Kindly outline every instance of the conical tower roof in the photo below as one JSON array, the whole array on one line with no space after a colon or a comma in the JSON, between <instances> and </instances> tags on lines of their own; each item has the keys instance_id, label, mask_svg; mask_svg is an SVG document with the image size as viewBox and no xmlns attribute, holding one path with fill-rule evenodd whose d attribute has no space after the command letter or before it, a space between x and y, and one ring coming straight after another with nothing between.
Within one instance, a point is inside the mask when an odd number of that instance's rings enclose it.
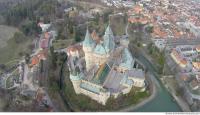
<instances>
[{"instance_id":1,"label":"conical tower roof","mask_svg":"<svg viewBox=\"0 0 200 115\"><path fill-rule=\"evenodd\" d=\"M113 33L110 27L110 23L106 29L105 34L106 35L107 34L108 35L112 35L113 37Z\"/></svg>"},{"instance_id":2,"label":"conical tower roof","mask_svg":"<svg viewBox=\"0 0 200 115\"><path fill-rule=\"evenodd\" d=\"M83 46L90 47L92 47L94 44L94 42L91 37L88 29L87 29L84 41L83 42Z\"/></svg>"},{"instance_id":3,"label":"conical tower roof","mask_svg":"<svg viewBox=\"0 0 200 115\"><path fill-rule=\"evenodd\" d=\"M131 54L127 48L125 48L122 52L122 63L119 65L125 67L129 69L131 69L133 66L133 58Z\"/></svg>"},{"instance_id":4,"label":"conical tower roof","mask_svg":"<svg viewBox=\"0 0 200 115\"><path fill-rule=\"evenodd\" d=\"M98 54L103 55L107 54L107 53L106 49L101 45L103 44L97 44L97 45L94 50L94 52Z\"/></svg>"},{"instance_id":5,"label":"conical tower roof","mask_svg":"<svg viewBox=\"0 0 200 115\"><path fill-rule=\"evenodd\" d=\"M105 32L104 39L104 46L107 52L108 52L113 49L114 49L115 45L114 40L114 36L112 31L110 27L110 26L109 24Z\"/></svg>"}]
</instances>

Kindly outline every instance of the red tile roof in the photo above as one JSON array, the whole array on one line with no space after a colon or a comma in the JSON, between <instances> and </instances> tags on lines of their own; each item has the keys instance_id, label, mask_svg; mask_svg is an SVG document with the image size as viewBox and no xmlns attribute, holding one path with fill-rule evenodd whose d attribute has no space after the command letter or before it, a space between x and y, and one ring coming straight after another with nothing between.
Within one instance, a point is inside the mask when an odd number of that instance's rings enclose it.
<instances>
[{"instance_id":1,"label":"red tile roof","mask_svg":"<svg viewBox=\"0 0 200 115\"><path fill-rule=\"evenodd\" d=\"M36 65L39 63L39 58L37 56L33 56L35 57L32 57L31 64L31 66Z\"/></svg>"},{"instance_id":2,"label":"red tile roof","mask_svg":"<svg viewBox=\"0 0 200 115\"><path fill-rule=\"evenodd\" d=\"M200 62L192 62L194 68L199 70L200 68Z\"/></svg>"},{"instance_id":3,"label":"red tile roof","mask_svg":"<svg viewBox=\"0 0 200 115\"><path fill-rule=\"evenodd\" d=\"M160 27L156 26L158 27L154 27L154 30L152 34L155 36L157 36L161 38L166 38L168 34L164 31L161 30Z\"/></svg>"}]
</instances>

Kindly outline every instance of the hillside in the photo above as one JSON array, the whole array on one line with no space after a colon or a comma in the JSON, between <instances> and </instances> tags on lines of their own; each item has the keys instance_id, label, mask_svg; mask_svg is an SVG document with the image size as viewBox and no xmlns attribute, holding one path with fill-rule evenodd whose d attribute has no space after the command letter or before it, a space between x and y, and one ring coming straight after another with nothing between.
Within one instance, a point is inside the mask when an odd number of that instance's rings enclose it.
<instances>
[{"instance_id":1,"label":"hillside","mask_svg":"<svg viewBox=\"0 0 200 115\"><path fill-rule=\"evenodd\" d=\"M14 33L18 31L18 29L13 27L2 25L0 25L0 48L2 48L6 46L7 45L7 41L11 38L13 37Z\"/></svg>"}]
</instances>

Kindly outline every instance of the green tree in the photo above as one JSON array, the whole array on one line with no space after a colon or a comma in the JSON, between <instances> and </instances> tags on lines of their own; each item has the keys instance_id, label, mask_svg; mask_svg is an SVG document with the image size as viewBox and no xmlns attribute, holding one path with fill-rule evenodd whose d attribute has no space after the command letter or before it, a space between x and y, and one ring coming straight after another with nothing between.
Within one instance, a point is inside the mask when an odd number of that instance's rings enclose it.
<instances>
[{"instance_id":1,"label":"green tree","mask_svg":"<svg viewBox=\"0 0 200 115\"><path fill-rule=\"evenodd\" d=\"M50 48L51 58L52 64L52 68L55 68L53 69L57 68L57 63L56 63L57 61L57 57L54 51L54 47L52 45Z\"/></svg>"},{"instance_id":2,"label":"green tree","mask_svg":"<svg viewBox=\"0 0 200 115\"><path fill-rule=\"evenodd\" d=\"M153 33L153 26L147 26L145 29L146 32L149 33Z\"/></svg>"},{"instance_id":3,"label":"green tree","mask_svg":"<svg viewBox=\"0 0 200 115\"><path fill-rule=\"evenodd\" d=\"M95 16L95 21L96 25L99 25L100 15L98 12Z\"/></svg>"},{"instance_id":4,"label":"green tree","mask_svg":"<svg viewBox=\"0 0 200 115\"><path fill-rule=\"evenodd\" d=\"M25 61L27 65L30 61L30 56L27 52L25 55Z\"/></svg>"},{"instance_id":5,"label":"green tree","mask_svg":"<svg viewBox=\"0 0 200 115\"><path fill-rule=\"evenodd\" d=\"M25 22L21 25L20 30L22 30L22 32L26 35L32 35L38 33L38 34L41 33L42 30L41 29L38 25L37 27L37 23L35 21L27 20L25 21L23 21Z\"/></svg>"},{"instance_id":6,"label":"green tree","mask_svg":"<svg viewBox=\"0 0 200 115\"><path fill-rule=\"evenodd\" d=\"M76 42L80 42L81 40L81 36L79 31L77 29L75 32L75 40Z\"/></svg>"}]
</instances>

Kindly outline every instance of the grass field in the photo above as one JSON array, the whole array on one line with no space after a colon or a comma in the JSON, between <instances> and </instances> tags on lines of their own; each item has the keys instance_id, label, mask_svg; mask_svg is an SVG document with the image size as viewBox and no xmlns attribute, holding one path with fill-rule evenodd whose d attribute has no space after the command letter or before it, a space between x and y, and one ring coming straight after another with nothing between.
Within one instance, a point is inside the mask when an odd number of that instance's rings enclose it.
<instances>
[{"instance_id":1,"label":"grass field","mask_svg":"<svg viewBox=\"0 0 200 115\"><path fill-rule=\"evenodd\" d=\"M8 39L7 46L5 47L0 49L0 54L1 52L0 59L0 63L3 64L4 64L15 59L23 58L18 54L21 53L29 53L32 51L27 47L32 44L32 40L30 39L25 40L23 43L24 44L20 44L14 43L16 42L12 39L10 39L9 41Z\"/></svg>"},{"instance_id":2,"label":"grass field","mask_svg":"<svg viewBox=\"0 0 200 115\"><path fill-rule=\"evenodd\" d=\"M21 54L27 53L31 53L31 49L29 48L28 48L32 43L32 39L28 38L27 38L23 40L19 43L16 43L14 39L13 38L14 33L18 31L16 28L8 27L9 26L4 26L0 25L0 55L1 53L0 58L0 64L7 64L7 63L16 59L20 59L23 57L18 54L22 53Z\"/></svg>"},{"instance_id":3,"label":"grass field","mask_svg":"<svg viewBox=\"0 0 200 115\"><path fill-rule=\"evenodd\" d=\"M18 29L16 28L3 25L0 25L0 48L2 48L6 46L7 45L7 41L11 38L13 37L14 33L18 31Z\"/></svg>"}]
</instances>

